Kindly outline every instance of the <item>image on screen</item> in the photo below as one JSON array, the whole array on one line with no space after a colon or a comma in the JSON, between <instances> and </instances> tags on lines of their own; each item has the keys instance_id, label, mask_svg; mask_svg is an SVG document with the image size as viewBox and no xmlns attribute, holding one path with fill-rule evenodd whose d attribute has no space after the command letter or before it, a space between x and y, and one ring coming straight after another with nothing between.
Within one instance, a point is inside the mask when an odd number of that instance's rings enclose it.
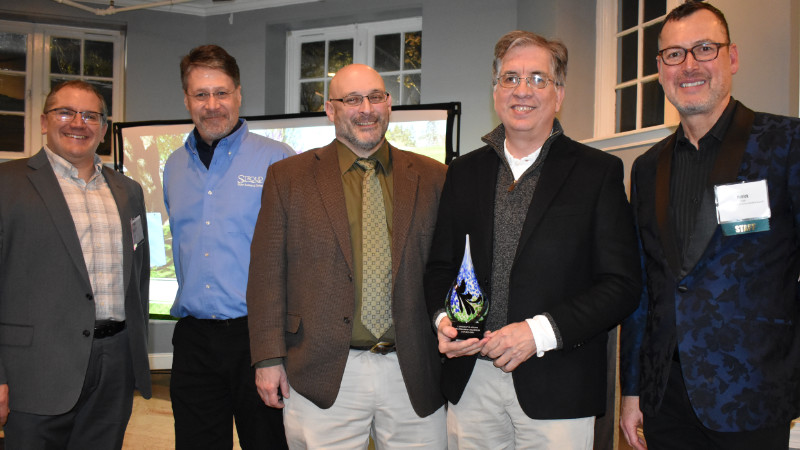
<instances>
[{"instance_id":1,"label":"image on screen","mask_svg":"<svg viewBox=\"0 0 800 450\"><path fill-rule=\"evenodd\" d=\"M141 184L144 192L151 254L150 312L151 318L167 318L178 288L172 257L172 239L162 191L163 170L167 159L171 153L182 146L187 136L193 129L192 121L188 120L138 122L122 122L114 124L114 159L116 168ZM459 154L460 102L442 104L405 106L394 106L386 135L389 142L396 147L425 155L447 164ZM329 144L335 137L333 125L323 113L246 117L250 131L288 144L298 153Z\"/></svg>"}]
</instances>

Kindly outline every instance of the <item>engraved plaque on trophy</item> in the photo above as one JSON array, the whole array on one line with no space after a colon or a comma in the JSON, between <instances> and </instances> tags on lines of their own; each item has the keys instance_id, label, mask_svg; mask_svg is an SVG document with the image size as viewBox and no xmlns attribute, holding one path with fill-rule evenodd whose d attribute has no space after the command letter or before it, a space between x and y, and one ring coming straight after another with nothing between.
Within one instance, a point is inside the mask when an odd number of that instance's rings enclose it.
<instances>
[{"instance_id":1,"label":"engraved plaque on trophy","mask_svg":"<svg viewBox=\"0 0 800 450\"><path fill-rule=\"evenodd\" d=\"M463 260L457 276L447 296L445 308L448 318L452 321L452 326L458 330L457 339L466 339L474 337L481 338L484 330L485 322L489 307L488 299L483 294L478 284L471 257L469 239L467 234Z\"/></svg>"}]
</instances>

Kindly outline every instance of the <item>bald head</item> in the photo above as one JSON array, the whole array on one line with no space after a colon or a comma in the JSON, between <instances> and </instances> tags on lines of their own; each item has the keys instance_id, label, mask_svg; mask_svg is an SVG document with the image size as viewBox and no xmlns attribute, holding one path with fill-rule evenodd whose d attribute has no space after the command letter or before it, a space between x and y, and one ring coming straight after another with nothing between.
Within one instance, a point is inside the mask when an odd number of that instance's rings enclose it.
<instances>
[{"instance_id":1,"label":"bald head","mask_svg":"<svg viewBox=\"0 0 800 450\"><path fill-rule=\"evenodd\" d=\"M384 101L373 103L366 97L372 94L385 94L385 85L382 76L372 68L361 64L351 64L339 70L330 82L329 89L329 99L325 104L325 110L328 117L334 124L337 139L344 144L360 157L368 157L382 145L387 128L391 111L391 96ZM349 105L341 101L344 97L355 97L362 102L357 105Z\"/></svg>"},{"instance_id":2,"label":"bald head","mask_svg":"<svg viewBox=\"0 0 800 450\"><path fill-rule=\"evenodd\" d=\"M381 92L385 91L385 87L384 82L380 74L371 67L363 64L351 64L344 67L338 71L330 82L329 91L329 98L341 98L352 93L356 93L368 87Z\"/></svg>"}]
</instances>

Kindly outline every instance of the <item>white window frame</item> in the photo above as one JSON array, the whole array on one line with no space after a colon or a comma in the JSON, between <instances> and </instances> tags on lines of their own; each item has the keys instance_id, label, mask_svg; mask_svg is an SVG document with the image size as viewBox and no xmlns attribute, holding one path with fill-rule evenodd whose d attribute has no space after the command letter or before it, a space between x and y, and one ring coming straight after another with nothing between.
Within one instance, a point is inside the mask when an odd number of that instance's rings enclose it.
<instances>
[{"instance_id":1,"label":"white window frame","mask_svg":"<svg viewBox=\"0 0 800 450\"><path fill-rule=\"evenodd\" d=\"M607 141L608 147L627 146L637 142L656 142L671 133L679 121L677 110L665 99L664 124L619 133L615 133L616 121L617 50L617 25L619 0L598 0L596 4L597 29L596 46L595 103L594 137L591 141L596 145L604 145L602 141ZM641 122L641 86L637 96L637 124ZM680 4L682 0L666 0L667 13ZM637 70L637 82L642 81L642 63L640 60ZM641 54L643 45L640 39L637 50ZM658 20L654 20L638 26L643 27Z\"/></svg>"},{"instance_id":2,"label":"white window frame","mask_svg":"<svg viewBox=\"0 0 800 450\"><path fill-rule=\"evenodd\" d=\"M41 132L40 118L45 99L50 90L50 36L87 40L113 42L114 48L112 107L109 111L110 118L116 122L124 121L124 72L125 60L124 56L125 36L124 32L119 30L99 29L92 28L0 20L0 31L28 35L26 53L25 120L26 132L24 138L24 152L4 151L0 148L0 159L16 159L29 157L37 153L45 143L45 139ZM90 80L95 77L63 75L63 78L70 78ZM113 155L102 155L104 162L113 161Z\"/></svg>"},{"instance_id":3,"label":"white window frame","mask_svg":"<svg viewBox=\"0 0 800 450\"><path fill-rule=\"evenodd\" d=\"M300 71L300 65L301 47L303 43L325 40L353 39L354 44L353 53L353 63L359 63L374 66L374 37L378 35L417 31L422 31L422 17L412 18L329 27L291 31L287 32L287 55L285 101L285 113L299 113ZM382 72L382 75L392 75L421 73L423 70L405 70L401 67L400 71ZM328 85L326 82L324 95L327 100L328 94Z\"/></svg>"}]
</instances>

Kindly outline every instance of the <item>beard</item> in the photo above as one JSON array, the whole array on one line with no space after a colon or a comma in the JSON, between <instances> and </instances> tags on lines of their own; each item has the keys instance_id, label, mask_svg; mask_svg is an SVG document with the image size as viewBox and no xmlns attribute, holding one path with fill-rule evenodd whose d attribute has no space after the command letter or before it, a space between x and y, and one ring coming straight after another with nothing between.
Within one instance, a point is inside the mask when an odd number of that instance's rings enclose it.
<instances>
[{"instance_id":1,"label":"beard","mask_svg":"<svg viewBox=\"0 0 800 450\"><path fill-rule=\"evenodd\" d=\"M354 118L350 120L344 118L336 121L337 137L349 144L354 148L367 152L376 148L384 139L386 131L388 127L388 116L374 115L366 118ZM366 122L376 121L380 126L379 132L359 133L357 122Z\"/></svg>"},{"instance_id":2,"label":"beard","mask_svg":"<svg viewBox=\"0 0 800 450\"><path fill-rule=\"evenodd\" d=\"M229 115L220 113L221 114L210 114L203 116L196 126L200 134L204 140L214 141L227 136L234 127L237 121L232 121Z\"/></svg>"}]
</instances>

